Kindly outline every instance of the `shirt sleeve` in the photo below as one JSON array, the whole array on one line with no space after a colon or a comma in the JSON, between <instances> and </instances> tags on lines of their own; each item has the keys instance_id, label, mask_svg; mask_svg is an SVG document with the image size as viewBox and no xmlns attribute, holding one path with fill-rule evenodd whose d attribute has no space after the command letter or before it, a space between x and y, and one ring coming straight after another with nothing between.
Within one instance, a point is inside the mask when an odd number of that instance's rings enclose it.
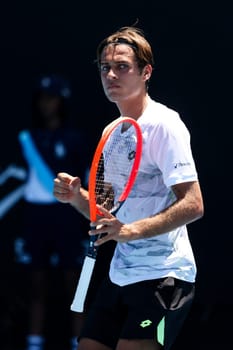
<instances>
[{"instance_id":1,"label":"shirt sleeve","mask_svg":"<svg viewBox=\"0 0 233 350\"><path fill-rule=\"evenodd\" d=\"M156 163L161 171L163 176L163 180L166 186L169 187L176 184L184 182L195 181L197 180L197 173L192 153L190 141L190 134L187 128L181 119L178 113L174 112L170 118L160 122L156 127L152 135L152 139L150 143L150 153L152 161Z\"/></svg>"}]
</instances>

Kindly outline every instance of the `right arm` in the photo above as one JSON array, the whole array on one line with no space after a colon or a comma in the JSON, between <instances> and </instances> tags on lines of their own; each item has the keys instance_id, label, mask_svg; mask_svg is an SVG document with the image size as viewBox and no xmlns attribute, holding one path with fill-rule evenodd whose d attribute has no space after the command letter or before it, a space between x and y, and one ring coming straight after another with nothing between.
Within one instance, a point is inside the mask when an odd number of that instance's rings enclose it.
<instances>
[{"instance_id":1,"label":"right arm","mask_svg":"<svg viewBox=\"0 0 233 350\"><path fill-rule=\"evenodd\" d=\"M58 173L56 178L54 180L54 185L53 194L57 200L63 203L68 203L72 206L79 212L87 218L89 219L89 195L88 191L81 187L81 182L79 177L74 177L68 174L63 172L64 173Z\"/></svg>"}]
</instances>

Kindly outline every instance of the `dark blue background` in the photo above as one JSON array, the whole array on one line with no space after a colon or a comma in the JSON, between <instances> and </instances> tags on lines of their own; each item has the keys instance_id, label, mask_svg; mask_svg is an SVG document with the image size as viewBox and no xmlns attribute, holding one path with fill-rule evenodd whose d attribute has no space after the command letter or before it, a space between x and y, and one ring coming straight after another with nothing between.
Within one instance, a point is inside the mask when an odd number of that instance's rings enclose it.
<instances>
[{"instance_id":1,"label":"dark blue background","mask_svg":"<svg viewBox=\"0 0 233 350\"><path fill-rule=\"evenodd\" d=\"M205 202L205 215L203 219L190 225L190 236L198 264L197 297L196 302L186 335L198 336L201 330L206 337L206 344L211 341L216 326L215 338L219 332L218 321L229 317L232 307L232 255L231 196L231 166L232 134L231 129L232 105L232 81L231 77L233 52L233 18L229 2L193 1L130 1L114 2L110 1L86 2L53 0L21 1L14 0L1 5L0 37L1 59L0 69L1 75L0 88L1 106L0 151L0 170L10 162L16 151L15 142L18 131L30 123L30 99L35 79L40 73L61 73L71 80L73 89L72 106L72 121L75 126L87 129L93 136L94 145L105 123L118 114L116 107L107 101L102 91L98 74L94 61L97 43L120 26L131 25L138 19L138 26L143 29L153 48L155 59L155 67L150 87L150 95L159 101L177 110L191 131L193 152L195 157ZM1 223L1 234L4 242L16 232L20 209L10 213ZM227 326L221 322L221 331L225 332ZM8 279L7 267L3 266L4 273ZM222 342L219 335L215 343ZM4 194L7 189L1 189Z\"/></svg>"}]
</instances>

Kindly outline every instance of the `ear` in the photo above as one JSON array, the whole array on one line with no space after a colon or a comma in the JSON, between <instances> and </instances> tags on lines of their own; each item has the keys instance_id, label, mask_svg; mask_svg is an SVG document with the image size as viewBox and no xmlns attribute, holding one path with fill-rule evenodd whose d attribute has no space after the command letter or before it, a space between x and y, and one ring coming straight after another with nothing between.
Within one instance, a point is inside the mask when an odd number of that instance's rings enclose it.
<instances>
[{"instance_id":1,"label":"ear","mask_svg":"<svg viewBox=\"0 0 233 350\"><path fill-rule=\"evenodd\" d=\"M152 66L149 64L147 64L143 69L143 75L144 81L146 81L150 79L152 72Z\"/></svg>"}]
</instances>

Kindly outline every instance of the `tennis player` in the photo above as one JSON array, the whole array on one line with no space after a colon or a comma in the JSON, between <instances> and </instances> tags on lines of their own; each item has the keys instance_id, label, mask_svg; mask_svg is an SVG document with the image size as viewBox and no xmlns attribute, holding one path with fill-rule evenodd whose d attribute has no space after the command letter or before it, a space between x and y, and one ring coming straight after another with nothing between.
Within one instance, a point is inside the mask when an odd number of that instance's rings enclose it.
<instances>
[{"instance_id":1,"label":"tennis player","mask_svg":"<svg viewBox=\"0 0 233 350\"><path fill-rule=\"evenodd\" d=\"M181 329L190 310L194 297L196 274L196 264L187 229L187 225L201 218L204 213L203 200L197 172L190 145L190 134L180 116L177 112L151 98L148 92L148 88L153 69L153 53L150 45L141 29L134 26L121 28L103 40L97 48L97 62L103 87L106 97L118 107L120 115L134 118L140 125L143 135L143 153L137 178L132 192L115 217L105 209L101 209L103 216L94 223L98 228L89 232L90 235L106 234L95 242L98 247L113 239L117 242L110 266L109 273L100 288L90 310L79 340L78 350L149 350L170 349ZM59 173L54 181L54 195L60 202L69 203L85 216L89 218L88 193L81 185L80 178L66 173ZM162 323L164 327L164 334L157 332Z\"/></svg>"}]
</instances>

